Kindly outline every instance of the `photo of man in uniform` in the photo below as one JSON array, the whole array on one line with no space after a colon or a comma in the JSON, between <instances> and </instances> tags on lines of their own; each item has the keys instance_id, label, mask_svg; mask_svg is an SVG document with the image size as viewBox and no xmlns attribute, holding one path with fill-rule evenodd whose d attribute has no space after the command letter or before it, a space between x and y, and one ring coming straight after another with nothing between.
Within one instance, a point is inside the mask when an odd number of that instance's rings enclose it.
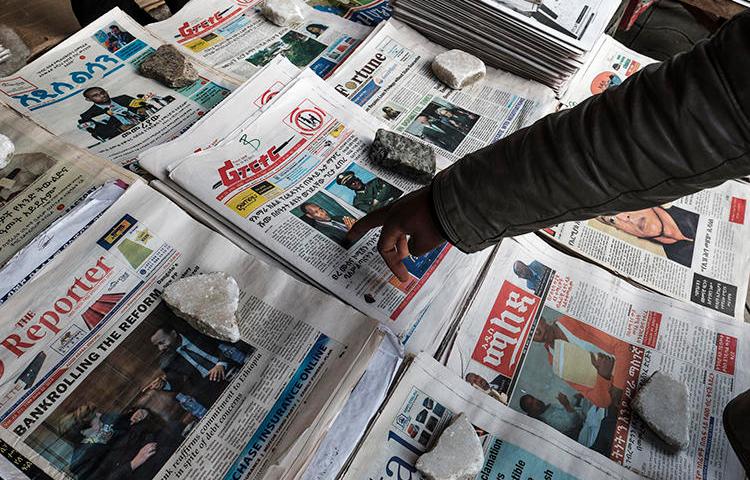
<instances>
[{"instance_id":1,"label":"photo of man in uniform","mask_svg":"<svg viewBox=\"0 0 750 480\"><path fill-rule=\"evenodd\" d=\"M450 152L454 152L465 138L471 131L479 120L480 116L457 106L441 98L434 98L420 113L406 131L411 134Z\"/></svg>"},{"instance_id":2,"label":"photo of man in uniform","mask_svg":"<svg viewBox=\"0 0 750 480\"><path fill-rule=\"evenodd\" d=\"M83 91L83 95L86 101L93 103L91 107L80 115L78 122L97 139L104 139L108 140L116 137L135 126L147 117L139 113L139 109L131 105L137 98L127 95L119 95L111 98L107 91L100 87L90 87Z\"/></svg>"},{"instance_id":3,"label":"photo of man in uniform","mask_svg":"<svg viewBox=\"0 0 750 480\"><path fill-rule=\"evenodd\" d=\"M351 204L360 211L367 213L383 206L400 197L404 193L378 177L375 177L367 182L363 182L354 171L348 170L338 175L336 182L339 185L345 186L354 192L354 198Z\"/></svg>"}]
</instances>

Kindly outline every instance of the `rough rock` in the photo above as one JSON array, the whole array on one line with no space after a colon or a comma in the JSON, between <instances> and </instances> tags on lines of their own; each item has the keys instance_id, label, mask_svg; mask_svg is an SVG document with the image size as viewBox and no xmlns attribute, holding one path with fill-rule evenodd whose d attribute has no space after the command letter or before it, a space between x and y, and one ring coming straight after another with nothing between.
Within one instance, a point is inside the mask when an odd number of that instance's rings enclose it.
<instances>
[{"instance_id":1,"label":"rough rock","mask_svg":"<svg viewBox=\"0 0 750 480\"><path fill-rule=\"evenodd\" d=\"M11 139L4 135L0 133L0 169L5 168L10 162L15 152L15 148L14 144Z\"/></svg>"},{"instance_id":2,"label":"rough rock","mask_svg":"<svg viewBox=\"0 0 750 480\"><path fill-rule=\"evenodd\" d=\"M194 84L199 78L198 73L188 59L182 54L173 45L162 45L147 59L140 65L139 70L140 74L147 77L152 78L162 83L171 88L181 88Z\"/></svg>"},{"instance_id":3,"label":"rough rock","mask_svg":"<svg viewBox=\"0 0 750 480\"><path fill-rule=\"evenodd\" d=\"M162 21L167 19L171 17L172 13L168 6L165 3L164 5L160 5L154 8L147 11L148 14L157 21Z\"/></svg>"},{"instance_id":4,"label":"rough rock","mask_svg":"<svg viewBox=\"0 0 750 480\"><path fill-rule=\"evenodd\" d=\"M261 7L261 13L266 19L278 26L288 26L294 24L303 22L305 17L302 6L297 0L266 0Z\"/></svg>"},{"instance_id":5,"label":"rough rock","mask_svg":"<svg viewBox=\"0 0 750 480\"><path fill-rule=\"evenodd\" d=\"M417 460L416 468L430 480L466 480L473 479L482 469L484 462L484 453L478 437L473 427L465 415L461 412L442 433L433 449L423 455Z\"/></svg>"},{"instance_id":6,"label":"rough rock","mask_svg":"<svg viewBox=\"0 0 750 480\"><path fill-rule=\"evenodd\" d=\"M4 49L8 50L10 55L5 54L6 58L0 62L0 77L8 76L14 73L21 68L26 65L27 61L31 55L31 51L27 45L13 29L5 25L0 24L0 43Z\"/></svg>"},{"instance_id":7,"label":"rough rock","mask_svg":"<svg viewBox=\"0 0 750 480\"><path fill-rule=\"evenodd\" d=\"M486 66L480 59L470 54L460 50L455 49L442 53L435 57L432 64L432 69L437 78L450 87L454 89L461 89L470 85L482 79L486 74Z\"/></svg>"},{"instance_id":8,"label":"rough rock","mask_svg":"<svg viewBox=\"0 0 750 480\"><path fill-rule=\"evenodd\" d=\"M234 278L224 273L218 272L187 277L175 281L165 288L163 298L171 308L176 315L185 320L194 328L200 332L217 339L236 343L240 338L239 328L235 315L239 302L239 288Z\"/></svg>"},{"instance_id":9,"label":"rough rock","mask_svg":"<svg viewBox=\"0 0 750 480\"><path fill-rule=\"evenodd\" d=\"M659 437L669 446L675 449L685 449L689 444L689 429L690 415L688 403L689 395L688 389L684 382L675 379L657 370L639 389L631 404L632 408L651 429Z\"/></svg>"},{"instance_id":10,"label":"rough rock","mask_svg":"<svg viewBox=\"0 0 750 480\"><path fill-rule=\"evenodd\" d=\"M421 183L429 183L436 172L436 158L434 150L428 145L419 142L411 138L383 129L379 129L370 150L370 158L375 164L399 174L403 175Z\"/></svg>"}]
</instances>

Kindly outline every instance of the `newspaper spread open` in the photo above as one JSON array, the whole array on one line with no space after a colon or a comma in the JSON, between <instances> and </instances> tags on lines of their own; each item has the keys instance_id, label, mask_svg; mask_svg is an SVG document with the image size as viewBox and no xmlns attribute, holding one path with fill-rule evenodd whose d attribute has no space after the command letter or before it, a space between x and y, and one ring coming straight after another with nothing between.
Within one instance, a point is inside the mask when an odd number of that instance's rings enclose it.
<instances>
[{"instance_id":1,"label":"newspaper spread open","mask_svg":"<svg viewBox=\"0 0 750 480\"><path fill-rule=\"evenodd\" d=\"M171 170L171 179L195 197L238 227L256 242L321 286L367 314L389 325L411 349L431 348L442 340L442 335L450 323L453 310L470 290L488 254L465 255L446 243L423 257L406 259L405 263L411 275L409 282L401 283L391 273L376 251L378 232L371 232L353 245L346 241L346 234L357 219L419 186L369 162L369 148L378 126L375 120L343 97L308 69L261 113L248 131L253 133L246 143L227 139L227 143L193 155ZM440 289L448 283L452 288Z\"/></svg>"},{"instance_id":2,"label":"newspaper spread open","mask_svg":"<svg viewBox=\"0 0 750 480\"><path fill-rule=\"evenodd\" d=\"M602 35L588 56L585 65L571 79L561 100L564 107L571 108L592 95L600 93L613 86L619 85L629 77L644 67L657 61L629 49L608 35Z\"/></svg>"},{"instance_id":3,"label":"newspaper spread open","mask_svg":"<svg viewBox=\"0 0 750 480\"><path fill-rule=\"evenodd\" d=\"M0 103L0 132L14 141L16 153L8 166L0 170L0 266L26 245L43 230L71 209L82 197L107 181L120 179L129 183L133 181L134 175L107 162L98 157L64 142L4 105Z\"/></svg>"},{"instance_id":4,"label":"newspaper spread open","mask_svg":"<svg viewBox=\"0 0 750 480\"><path fill-rule=\"evenodd\" d=\"M561 253L533 234L502 242L462 323L447 365L466 380L519 412L528 414L569 437L569 443L579 443L648 478L669 479L708 479L741 478L741 467L722 429L722 411L730 399L750 386L748 327L719 314L638 288L589 263ZM658 370L685 382L689 389L690 441L688 449L672 454L630 409L630 402L639 385Z\"/></svg>"},{"instance_id":5,"label":"newspaper spread open","mask_svg":"<svg viewBox=\"0 0 750 480\"><path fill-rule=\"evenodd\" d=\"M463 412L472 423L484 449L484 467L476 479L552 479L556 480L635 479L639 477L603 457L592 456L584 447L566 439L562 434L552 431L541 423L511 410L463 381L428 355L420 355L408 366L348 468L342 476L344 480L381 479L409 479L424 478L415 468L416 459L434 445L439 435L455 416Z\"/></svg>"},{"instance_id":6,"label":"newspaper spread open","mask_svg":"<svg viewBox=\"0 0 750 480\"><path fill-rule=\"evenodd\" d=\"M390 18L392 11L391 0L306 0L306 3L318 10L334 14L355 22L370 26L373 26Z\"/></svg>"},{"instance_id":7,"label":"newspaper spread open","mask_svg":"<svg viewBox=\"0 0 750 480\"><path fill-rule=\"evenodd\" d=\"M392 130L409 135L433 146L438 154L438 168L443 169L462 157L500 139L520 128L528 125L555 109L557 104L552 90L540 84L491 68L484 80L462 90L452 90L437 79L431 69L433 58L447 49L430 41L406 25L394 19L380 24L366 41L327 81L340 93L363 107Z\"/></svg>"},{"instance_id":8,"label":"newspaper spread open","mask_svg":"<svg viewBox=\"0 0 750 480\"><path fill-rule=\"evenodd\" d=\"M304 5L305 19L303 23L287 27L278 27L267 20L258 12L262 0L192 0L169 19L145 27L157 36L177 46L181 51L194 57L211 66L242 79L247 79L278 55L283 55L299 68L309 66L322 77L329 75L357 46L371 31L370 27L349 21L330 13L322 12Z\"/></svg>"},{"instance_id":9,"label":"newspaper spread open","mask_svg":"<svg viewBox=\"0 0 750 480\"><path fill-rule=\"evenodd\" d=\"M235 81L210 68L195 65L201 78L192 85L174 90L154 80L141 76L137 71L139 65L162 43L119 9L113 9L10 77L0 79L0 98L12 107L67 142L87 149L109 160L125 165L134 162L139 152L156 144L175 138L230 93L237 86Z\"/></svg>"},{"instance_id":10,"label":"newspaper spread open","mask_svg":"<svg viewBox=\"0 0 750 480\"><path fill-rule=\"evenodd\" d=\"M0 439L52 478L101 479L148 478L257 479L272 471L279 475L302 471L380 342L377 323L329 296L300 283L252 258L193 220L139 180L76 241L3 306L5 322L0 327ZM213 271L225 272L237 279L241 292L238 316L242 339L234 344L206 337L183 322L160 300L164 286L180 276Z\"/></svg>"},{"instance_id":11,"label":"newspaper spread open","mask_svg":"<svg viewBox=\"0 0 750 480\"><path fill-rule=\"evenodd\" d=\"M750 185L742 182L730 181L718 187L705 190L659 207L598 218L583 222L569 222L543 231L561 244L629 278L672 297L698 304L742 320L750 270L750 245L747 241L750 230L750 218L747 206L750 196Z\"/></svg>"}]
</instances>

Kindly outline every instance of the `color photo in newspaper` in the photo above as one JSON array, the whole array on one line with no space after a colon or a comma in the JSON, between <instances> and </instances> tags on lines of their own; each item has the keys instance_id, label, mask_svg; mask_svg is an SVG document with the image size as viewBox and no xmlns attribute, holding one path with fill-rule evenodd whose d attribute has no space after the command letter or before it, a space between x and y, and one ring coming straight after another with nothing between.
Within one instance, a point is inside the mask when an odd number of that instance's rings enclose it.
<instances>
[{"instance_id":1,"label":"color photo in newspaper","mask_svg":"<svg viewBox=\"0 0 750 480\"><path fill-rule=\"evenodd\" d=\"M236 85L234 81L211 69L196 65L200 79L187 87L173 89L137 73L138 67L161 44L121 10L115 8L12 76L0 80L0 98L13 108L69 143L79 146L114 162L125 165L134 162L139 152L156 144L175 138L229 94Z\"/></svg>"},{"instance_id":2,"label":"color photo in newspaper","mask_svg":"<svg viewBox=\"0 0 750 480\"><path fill-rule=\"evenodd\" d=\"M485 465L476 479L553 479L557 480L634 479L639 477L603 457L593 457L583 446L567 441L563 435L549 430L545 425L509 409L467 384L431 357L421 354L412 361L401 378L342 478L346 480L423 478L415 468L417 458L433 447L442 431L462 411L472 424L484 448Z\"/></svg>"},{"instance_id":3,"label":"color photo in newspaper","mask_svg":"<svg viewBox=\"0 0 750 480\"><path fill-rule=\"evenodd\" d=\"M694 303L736 318L741 322L744 318L745 301L750 271L750 244L746 240L750 234L750 211L746 208L750 197L750 185L731 180L716 188L704 190L671 203L648 209L598 217L588 221L561 224L542 231L562 245L646 286L678 299Z\"/></svg>"},{"instance_id":4,"label":"color photo in newspaper","mask_svg":"<svg viewBox=\"0 0 750 480\"><path fill-rule=\"evenodd\" d=\"M445 168L463 156L494 142L552 112L557 105L553 91L544 86L489 67L486 79L462 90L452 90L437 79L432 72L431 64L435 56L444 52L445 48L431 42L401 22L390 20L378 26L366 41L328 81L338 92L364 108L392 130L411 136L433 146L438 154L438 169Z\"/></svg>"},{"instance_id":5,"label":"color photo in newspaper","mask_svg":"<svg viewBox=\"0 0 750 480\"><path fill-rule=\"evenodd\" d=\"M748 388L750 351L747 347L747 326L710 311L639 289L597 267L559 252L533 234L502 242L482 284L461 325L447 365L470 383L517 410L537 419L579 443L640 474L653 478L693 478L708 479L739 478L742 471L722 429L722 411L729 399ZM690 445L686 450L672 454L630 409L630 402L639 385L658 370L685 382L690 392Z\"/></svg>"},{"instance_id":6,"label":"color photo in newspaper","mask_svg":"<svg viewBox=\"0 0 750 480\"><path fill-rule=\"evenodd\" d=\"M318 10L340 16L354 22L369 26L374 26L383 21L387 20L391 17L392 7L390 0L306 0L307 4Z\"/></svg>"},{"instance_id":7,"label":"color photo in newspaper","mask_svg":"<svg viewBox=\"0 0 750 480\"><path fill-rule=\"evenodd\" d=\"M279 54L301 69L308 66L320 76L325 77L347 58L369 33L371 28L349 21L332 14L318 11L304 5L305 21L290 27L279 27L266 20L260 13L261 0L192 0L169 19L146 26L148 30L166 42L172 43L184 53L192 56L209 65L243 80L249 78Z\"/></svg>"},{"instance_id":8,"label":"color photo in newspaper","mask_svg":"<svg viewBox=\"0 0 750 480\"><path fill-rule=\"evenodd\" d=\"M54 478L97 479L205 478L258 479L283 459L280 472L300 469L330 424L380 341L376 323L331 297L302 284L248 256L222 238L203 227L143 183L137 182L88 230L3 307L5 317L13 320L0 325L0 427L0 438ZM241 290L238 317L242 339L233 344L208 337L178 318L160 299L164 287L178 277L208 272L223 272L236 278Z\"/></svg>"}]
</instances>

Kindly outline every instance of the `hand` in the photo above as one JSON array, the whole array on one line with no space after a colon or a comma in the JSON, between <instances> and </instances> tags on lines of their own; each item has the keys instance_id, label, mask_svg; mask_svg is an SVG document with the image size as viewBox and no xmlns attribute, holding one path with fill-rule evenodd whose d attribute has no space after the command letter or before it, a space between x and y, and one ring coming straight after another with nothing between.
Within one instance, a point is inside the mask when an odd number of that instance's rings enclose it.
<instances>
[{"instance_id":1,"label":"hand","mask_svg":"<svg viewBox=\"0 0 750 480\"><path fill-rule=\"evenodd\" d=\"M217 364L208 372L208 377L210 381L216 382L221 381L225 379L225 374L223 365Z\"/></svg>"},{"instance_id":2,"label":"hand","mask_svg":"<svg viewBox=\"0 0 750 480\"><path fill-rule=\"evenodd\" d=\"M566 407L566 410L571 405L569 400L567 396L563 392L559 392L557 396L557 399L562 406Z\"/></svg>"},{"instance_id":3,"label":"hand","mask_svg":"<svg viewBox=\"0 0 750 480\"><path fill-rule=\"evenodd\" d=\"M131 470L135 470L142 465L151 457L155 454L158 444L154 441L143 446L136 455L130 462Z\"/></svg>"},{"instance_id":4,"label":"hand","mask_svg":"<svg viewBox=\"0 0 750 480\"><path fill-rule=\"evenodd\" d=\"M353 243L370 230L379 226L383 226L378 244L378 250L390 269L402 283L409 280L410 276L402 260L410 255L417 256L424 255L446 241L435 223L431 210L431 187L426 187L409 194L395 202L372 212L361 219L355 224L347 235L347 239Z\"/></svg>"},{"instance_id":5,"label":"hand","mask_svg":"<svg viewBox=\"0 0 750 480\"><path fill-rule=\"evenodd\" d=\"M347 216L343 218L345 226L350 230L356 222L356 219L352 217Z\"/></svg>"},{"instance_id":6,"label":"hand","mask_svg":"<svg viewBox=\"0 0 750 480\"><path fill-rule=\"evenodd\" d=\"M166 378L163 376L159 376L161 377L157 377L153 380L146 386L144 390L162 390L166 384Z\"/></svg>"},{"instance_id":7,"label":"hand","mask_svg":"<svg viewBox=\"0 0 750 480\"><path fill-rule=\"evenodd\" d=\"M591 360L592 364L596 369L598 374L602 377L607 380L611 380L612 371L614 366L614 358L608 355L602 353L598 353L595 355L591 352Z\"/></svg>"}]
</instances>

